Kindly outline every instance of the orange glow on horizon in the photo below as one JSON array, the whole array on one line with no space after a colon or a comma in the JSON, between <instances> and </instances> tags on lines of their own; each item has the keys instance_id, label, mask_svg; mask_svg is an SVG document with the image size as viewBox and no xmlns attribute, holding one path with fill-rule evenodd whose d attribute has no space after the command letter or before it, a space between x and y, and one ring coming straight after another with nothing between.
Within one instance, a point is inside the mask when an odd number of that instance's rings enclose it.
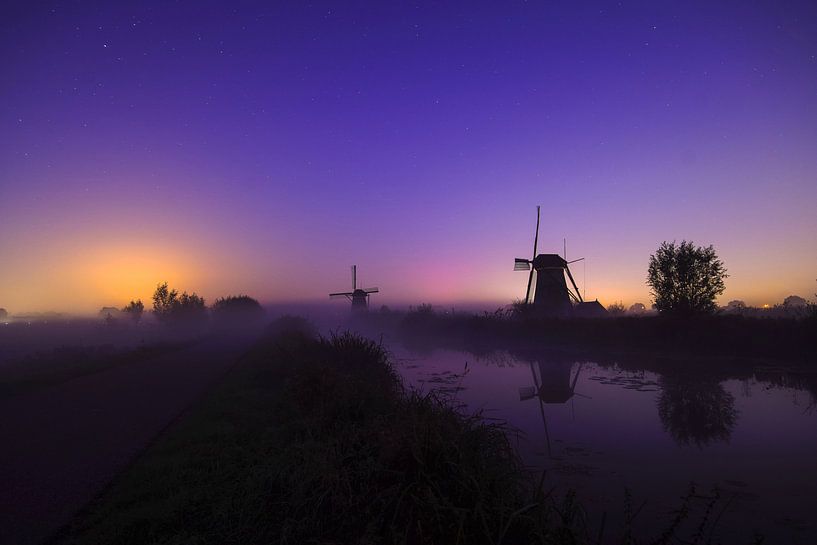
<instances>
[{"instance_id":1,"label":"orange glow on horizon","mask_svg":"<svg viewBox=\"0 0 817 545\"><path fill-rule=\"evenodd\" d=\"M196 267L189 259L179 256L177 252L167 248L139 246L99 250L71 267L73 277L76 284L83 286L83 290L87 290L88 300L100 304L123 305L132 299L141 299L148 306L153 292L157 284L165 281L181 290L195 291L194 286L202 279Z\"/></svg>"}]
</instances>

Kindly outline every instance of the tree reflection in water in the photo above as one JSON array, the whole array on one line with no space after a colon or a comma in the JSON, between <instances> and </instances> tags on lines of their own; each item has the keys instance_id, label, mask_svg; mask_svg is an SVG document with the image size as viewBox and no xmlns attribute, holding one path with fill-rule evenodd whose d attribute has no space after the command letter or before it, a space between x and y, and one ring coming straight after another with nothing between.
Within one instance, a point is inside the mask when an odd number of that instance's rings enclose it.
<instances>
[{"instance_id":1,"label":"tree reflection in water","mask_svg":"<svg viewBox=\"0 0 817 545\"><path fill-rule=\"evenodd\" d=\"M701 448L712 442L722 441L728 442L737 419L737 412L734 407L734 396L725 390L719 382L710 380L697 381L692 379L673 376L664 376L660 381L662 392L658 401L658 412L663 426L680 446L694 444Z\"/></svg>"}]
</instances>

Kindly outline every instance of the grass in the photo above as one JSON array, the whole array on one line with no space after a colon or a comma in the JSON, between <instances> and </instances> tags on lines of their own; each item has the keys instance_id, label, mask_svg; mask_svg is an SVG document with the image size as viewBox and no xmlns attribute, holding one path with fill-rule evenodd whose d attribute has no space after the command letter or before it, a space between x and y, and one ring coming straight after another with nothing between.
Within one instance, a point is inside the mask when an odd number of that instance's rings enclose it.
<instances>
[{"instance_id":1,"label":"grass","mask_svg":"<svg viewBox=\"0 0 817 545\"><path fill-rule=\"evenodd\" d=\"M556 498L543 489L544 475L533 475L520 461L509 439L508 428L473 415L464 415L440 399L405 389L382 346L349 333L319 339L301 319L278 320L266 335L217 386L150 447L141 457L52 541L63 544L231 544L236 543L325 544L554 544L635 543L631 524L636 515L626 504L627 526L616 540L604 539L604 528L588 531L583 510L572 493ZM682 525L691 523L689 496L664 533L648 543L674 543ZM693 528L709 530L711 524L705 519Z\"/></svg>"},{"instance_id":2,"label":"grass","mask_svg":"<svg viewBox=\"0 0 817 545\"><path fill-rule=\"evenodd\" d=\"M99 372L114 366L141 361L188 347L191 342L162 342L150 345L144 345L130 349L120 349L111 345L91 346L64 346L23 358L17 362L6 364L0 369L0 399L5 398Z\"/></svg>"}]
</instances>

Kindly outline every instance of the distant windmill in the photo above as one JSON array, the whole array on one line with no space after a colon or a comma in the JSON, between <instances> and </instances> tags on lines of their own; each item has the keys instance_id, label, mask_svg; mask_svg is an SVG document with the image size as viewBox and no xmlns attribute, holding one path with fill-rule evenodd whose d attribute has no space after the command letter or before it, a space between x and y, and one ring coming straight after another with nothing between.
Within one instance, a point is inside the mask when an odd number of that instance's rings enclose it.
<instances>
[{"instance_id":1,"label":"distant windmill","mask_svg":"<svg viewBox=\"0 0 817 545\"><path fill-rule=\"evenodd\" d=\"M530 271L525 300L526 305L533 302L534 307L539 313L554 316L563 316L572 314L573 302L579 304L583 303L583 299L570 271L568 264L580 261L585 258L578 259L569 262L557 254L537 254L538 239L541 207L537 206L537 218L532 259L515 258L514 271ZM568 287L565 276L569 278L573 291ZM536 280L534 285L534 276Z\"/></svg>"},{"instance_id":2,"label":"distant windmill","mask_svg":"<svg viewBox=\"0 0 817 545\"><path fill-rule=\"evenodd\" d=\"M354 310L366 310L368 307L368 299L370 294L379 292L378 287L361 289L357 287L356 274L356 265L351 266L352 272L353 287L352 291L348 292L331 293L329 298L342 298L344 297L351 301L353 311Z\"/></svg>"}]
</instances>

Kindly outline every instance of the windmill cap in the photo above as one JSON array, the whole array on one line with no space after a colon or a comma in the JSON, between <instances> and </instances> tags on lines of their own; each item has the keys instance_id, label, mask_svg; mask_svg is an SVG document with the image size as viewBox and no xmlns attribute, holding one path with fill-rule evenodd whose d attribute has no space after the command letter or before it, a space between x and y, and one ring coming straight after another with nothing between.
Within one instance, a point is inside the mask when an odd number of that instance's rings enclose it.
<instances>
[{"instance_id":1,"label":"windmill cap","mask_svg":"<svg viewBox=\"0 0 817 545\"><path fill-rule=\"evenodd\" d=\"M533 266L535 269L558 268L562 269L567 266L567 262L558 254L538 254L533 261Z\"/></svg>"}]
</instances>

